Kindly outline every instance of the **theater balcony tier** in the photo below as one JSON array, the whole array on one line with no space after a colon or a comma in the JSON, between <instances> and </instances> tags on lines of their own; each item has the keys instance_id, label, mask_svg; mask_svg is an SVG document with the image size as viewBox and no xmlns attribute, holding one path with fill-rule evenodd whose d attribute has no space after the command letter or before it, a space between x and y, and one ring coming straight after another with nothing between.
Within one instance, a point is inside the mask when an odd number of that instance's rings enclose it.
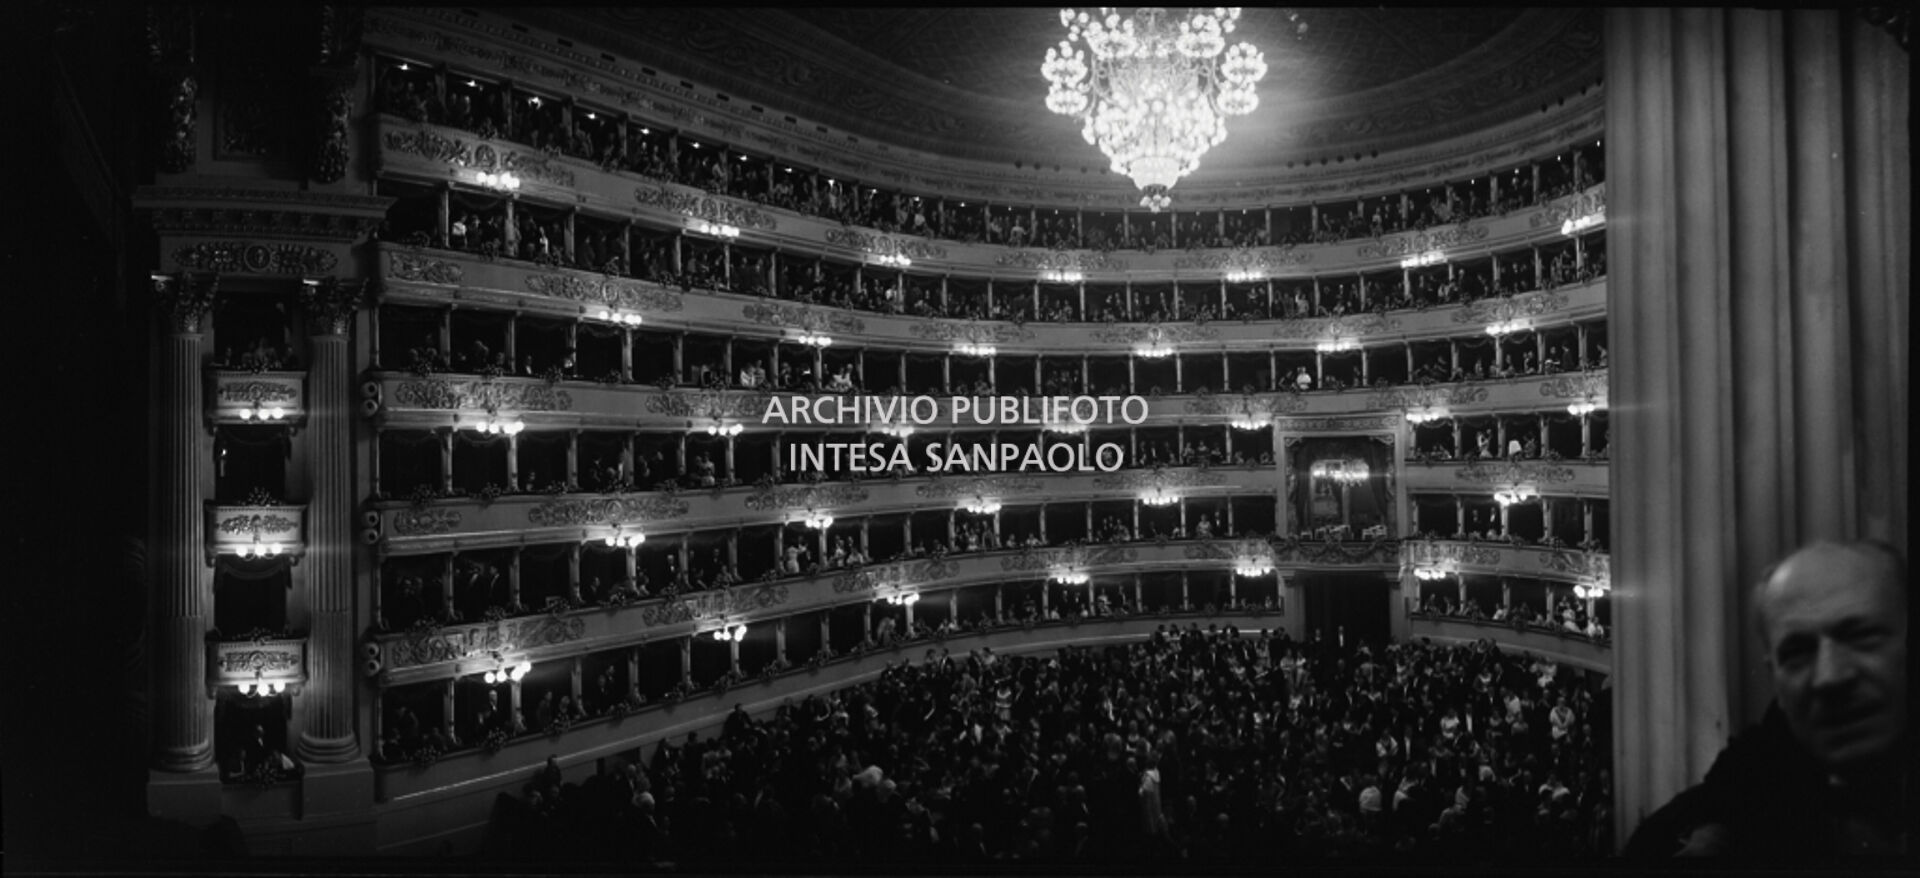
<instances>
[{"instance_id":1,"label":"theater balcony tier","mask_svg":"<svg viewBox=\"0 0 1920 878\"><path fill-rule=\"evenodd\" d=\"M940 640L924 638L741 682L723 690L709 689L677 702L652 704L627 715L586 720L557 735L534 735L517 738L493 752L475 748L457 751L426 764L406 763L376 767L377 794L383 808L379 823L384 849L431 836L420 827L444 832L457 825L475 829L484 823L497 793L516 791L550 755L570 773L583 764L696 731L706 737L736 704L757 715L791 699L797 700L873 679L888 665L922 657L928 649L944 648L958 654L987 647L1000 654L1053 650L1071 645L1094 646L1142 639L1162 625L1234 626L1247 633L1280 626L1279 615L1244 613L1199 613L1091 618L1070 622L1057 621L951 634Z\"/></svg>"},{"instance_id":2,"label":"theater balcony tier","mask_svg":"<svg viewBox=\"0 0 1920 878\"><path fill-rule=\"evenodd\" d=\"M208 369L209 391L207 395L208 417L212 423L223 425L261 424L298 424L306 420L305 372L228 370Z\"/></svg>"},{"instance_id":3,"label":"theater balcony tier","mask_svg":"<svg viewBox=\"0 0 1920 878\"><path fill-rule=\"evenodd\" d=\"M1374 571L1389 575L1402 564L1397 541L1336 542L1249 539L1148 541L974 553L893 562L708 590L668 599L654 598L500 620L373 634L367 642L365 672L383 687L472 675L524 661L538 663L581 654L706 633L727 626L756 624L791 615L906 594L936 594L969 585L1014 581L1037 581L1065 573L1083 573L1104 583L1106 577L1210 567L1229 573L1239 562L1254 561L1282 571L1321 570Z\"/></svg>"},{"instance_id":4,"label":"theater balcony tier","mask_svg":"<svg viewBox=\"0 0 1920 878\"><path fill-rule=\"evenodd\" d=\"M1492 640L1503 649L1524 651L1558 662L1605 674L1613 672L1610 642L1536 626L1422 614L1409 612L1409 637L1415 639L1423 638L1454 643Z\"/></svg>"},{"instance_id":5,"label":"theater balcony tier","mask_svg":"<svg viewBox=\"0 0 1920 878\"><path fill-rule=\"evenodd\" d=\"M1579 498L1605 498L1609 492L1609 467L1607 461L1516 461L1489 460L1477 461L1406 462L1402 482L1405 491L1427 494L1455 494L1486 495L1521 485L1531 486L1540 493Z\"/></svg>"},{"instance_id":6,"label":"theater balcony tier","mask_svg":"<svg viewBox=\"0 0 1920 878\"><path fill-rule=\"evenodd\" d=\"M1217 279L1230 272L1258 272L1273 278L1339 271L1396 268L1407 259L1458 259L1594 228L1605 221L1605 185L1506 215L1371 239L1282 247L1202 250L1120 251L1062 251L969 243L879 232L677 184L606 170L592 162L550 155L515 142L481 139L466 131L380 116L377 125L379 173L382 177L488 191L481 175L511 172L521 182L514 196L519 201L702 234L714 226L727 226L726 240L769 250L833 257L855 263L881 264L882 258L907 257L915 272L968 274L1033 279L1047 271L1076 271L1092 282L1175 278Z\"/></svg>"},{"instance_id":7,"label":"theater balcony tier","mask_svg":"<svg viewBox=\"0 0 1920 878\"><path fill-rule=\"evenodd\" d=\"M815 511L850 518L958 509L975 499L991 499L1008 507L1113 500L1126 501L1160 492L1188 499L1276 493L1283 477L1273 464L1249 466L1138 468L1105 473L1008 473L895 479L887 476L814 485L753 486L614 494L519 494L492 499L458 498L424 502L384 501L373 504L366 539L386 555L405 555L606 538L620 529L657 536L708 529L797 522Z\"/></svg>"},{"instance_id":8,"label":"theater balcony tier","mask_svg":"<svg viewBox=\"0 0 1920 878\"><path fill-rule=\"evenodd\" d=\"M753 391L662 390L651 386L468 375L419 375L383 371L363 383L362 411L384 429L483 429L488 420L518 420L529 430L577 428L699 430L717 421L738 422L751 432L840 430L851 437L880 426L881 420L851 413L836 425L763 423L775 395ZM1149 425L1226 424L1248 415L1270 420L1286 431L1369 430L1392 429L1407 412L1444 408L1456 417L1476 413L1564 410L1569 403L1605 398L1606 371L1592 371L1457 383L1292 393L1158 395L1147 399ZM956 419L952 397L936 396L913 415L923 431L1039 430L1041 423L995 426L974 418L991 401L981 397ZM1126 429L1117 402L1112 427L1106 425L1104 410L1092 431ZM851 398L834 395L804 394L812 401ZM793 394L779 394L785 412Z\"/></svg>"},{"instance_id":9,"label":"theater balcony tier","mask_svg":"<svg viewBox=\"0 0 1920 878\"><path fill-rule=\"evenodd\" d=\"M1399 544L1402 569L1411 576L1424 569L1451 576L1466 575L1512 576L1582 585L1603 585L1610 582L1610 558L1606 553L1565 547L1492 541L1407 540Z\"/></svg>"},{"instance_id":10,"label":"theater balcony tier","mask_svg":"<svg viewBox=\"0 0 1920 878\"><path fill-rule=\"evenodd\" d=\"M247 505L217 505L209 503L206 509L207 561L212 564L216 556L227 555L247 559L289 558L296 563L305 553L305 504Z\"/></svg>"}]
</instances>

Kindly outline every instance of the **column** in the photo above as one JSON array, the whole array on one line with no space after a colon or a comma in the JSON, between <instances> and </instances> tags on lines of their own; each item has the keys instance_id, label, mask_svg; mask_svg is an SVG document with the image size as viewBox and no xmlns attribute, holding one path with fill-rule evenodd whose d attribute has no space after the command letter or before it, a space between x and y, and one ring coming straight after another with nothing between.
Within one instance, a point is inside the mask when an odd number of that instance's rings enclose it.
<instances>
[{"instance_id":1,"label":"column","mask_svg":"<svg viewBox=\"0 0 1920 878\"><path fill-rule=\"evenodd\" d=\"M366 294L365 282L325 279L306 288L307 322L310 330L307 387L308 420L301 438L307 443L310 479L305 558L308 618L308 681L304 690L297 750L308 763L341 763L357 757L355 697L361 668L355 621L354 533L351 526L356 513L353 424L358 412L354 365L348 342L356 313Z\"/></svg>"},{"instance_id":2,"label":"column","mask_svg":"<svg viewBox=\"0 0 1920 878\"><path fill-rule=\"evenodd\" d=\"M204 560L205 471L211 458L204 426L203 321L212 301L214 279L188 276L153 276L154 296L174 304L153 357L153 427L158 448L155 462L150 573L152 578L154 651L152 662L154 768L171 772L196 771L213 767L212 732L215 702L206 693L205 637L212 608L211 570Z\"/></svg>"},{"instance_id":3,"label":"column","mask_svg":"<svg viewBox=\"0 0 1920 878\"><path fill-rule=\"evenodd\" d=\"M692 666L691 646L693 636L689 635L679 640L681 673L681 684L691 684Z\"/></svg>"}]
</instances>

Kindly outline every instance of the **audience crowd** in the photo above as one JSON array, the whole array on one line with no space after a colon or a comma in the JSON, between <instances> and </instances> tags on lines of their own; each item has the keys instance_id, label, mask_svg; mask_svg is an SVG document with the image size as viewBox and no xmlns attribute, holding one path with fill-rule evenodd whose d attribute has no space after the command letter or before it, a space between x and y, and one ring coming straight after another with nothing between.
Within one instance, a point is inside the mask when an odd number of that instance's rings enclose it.
<instances>
[{"instance_id":1,"label":"audience crowd","mask_svg":"<svg viewBox=\"0 0 1920 878\"><path fill-rule=\"evenodd\" d=\"M736 707L716 737L662 741L638 762L609 759L605 771L574 784L552 759L518 796L502 796L489 829L488 857L509 860L591 860L728 868L756 861L799 868L908 870L939 867L1188 864L1359 862L1443 864L1566 863L1610 851L1608 697L1587 674L1480 643L1363 645L1344 634L1297 644L1278 633L1162 628L1147 642L1028 657L929 649L923 661L890 667L877 680L792 703L758 719Z\"/></svg>"}]
</instances>

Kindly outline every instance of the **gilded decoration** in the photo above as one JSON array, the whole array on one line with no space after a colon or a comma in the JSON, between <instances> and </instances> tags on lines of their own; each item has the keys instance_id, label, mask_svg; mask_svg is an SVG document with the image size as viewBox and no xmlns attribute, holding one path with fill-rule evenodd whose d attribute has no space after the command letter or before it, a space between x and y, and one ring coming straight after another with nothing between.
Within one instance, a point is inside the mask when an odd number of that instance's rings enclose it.
<instances>
[{"instance_id":1,"label":"gilded decoration","mask_svg":"<svg viewBox=\"0 0 1920 878\"><path fill-rule=\"evenodd\" d=\"M689 623L767 610L788 603L789 588L781 583L767 585L738 587L715 591L708 591L677 598L642 608L640 615L642 623L648 627Z\"/></svg>"},{"instance_id":2,"label":"gilded decoration","mask_svg":"<svg viewBox=\"0 0 1920 878\"><path fill-rule=\"evenodd\" d=\"M1341 432L1390 430L1396 427L1399 419L1397 416L1363 416L1359 417L1334 417L1293 419L1282 425L1284 431L1293 433L1308 432Z\"/></svg>"},{"instance_id":3,"label":"gilded decoration","mask_svg":"<svg viewBox=\"0 0 1920 878\"><path fill-rule=\"evenodd\" d=\"M463 278L463 267L457 263L408 252L389 252L387 276L392 279L449 285L458 284Z\"/></svg>"},{"instance_id":4,"label":"gilded decoration","mask_svg":"<svg viewBox=\"0 0 1920 878\"><path fill-rule=\"evenodd\" d=\"M825 238L829 244L857 249L867 254L878 256L902 255L914 260L929 259L944 260L949 257L945 248L930 242L879 234L871 234L851 228L844 227L828 229Z\"/></svg>"},{"instance_id":5,"label":"gilded decoration","mask_svg":"<svg viewBox=\"0 0 1920 878\"><path fill-rule=\"evenodd\" d=\"M745 318L759 324L810 332L829 332L845 334L864 334L866 330L864 321L852 315L837 311L786 304L756 302L745 305L741 311Z\"/></svg>"},{"instance_id":6,"label":"gilded decoration","mask_svg":"<svg viewBox=\"0 0 1920 878\"><path fill-rule=\"evenodd\" d=\"M1603 582L1610 582L1610 556L1604 553L1589 552L1553 551L1539 555L1541 566L1548 571L1571 574L1577 577L1597 579Z\"/></svg>"},{"instance_id":7,"label":"gilded decoration","mask_svg":"<svg viewBox=\"0 0 1920 878\"><path fill-rule=\"evenodd\" d=\"M1101 490L1139 490L1157 488L1213 487L1226 484L1226 476L1221 472L1190 467L1170 468L1158 466L1151 470L1129 470L1095 476L1093 480L1094 487Z\"/></svg>"},{"instance_id":8,"label":"gilded decoration","mask_svg":"<svg viewBox=\"0 0 1920 878\"><path fill-rule=\"evenodd\" d=\"M1153 323L1144 325L1136 324L1122 324L1104 325L1093 330L1091 334L1095 340L1103 343L1136 345L1141 344L1177 344L1218 339L1219 329L1213 326L1194 324L1169 324Z\"/></svg>"},{"instance_id":9,"label":"gilded decoration","mask_svg":"<svg viewBox=\"0 0 1920 878\"><path fill-rule=\"evenodd\" d=\"M1265 540L1205 540L1197 542L1188 542L1183 549L1185 559L1199 561L1232 561L1244 559L1272 560L1274 546Z\"/></svg>"},{"instance_id":10,"label":"gilded decoration","mask_svg":"<svg viewBox=\"0 0 1920 878\"><path fill-rule=\"evenodd\" d=\"M1305 265L1313 259L1310 252L1296 250L1290 247L1259 249L1251 248L1236 248L1230 251L1185 255L1176 259L1174 268L1182 270L1229 271L1275 271L1286 268Z\"/></svg>"},{"instance_id":11,"label":"gilded decoration","mask_svg":"<svg viewBox=\"0 0 1920 878\"><path fill-rule=\"evenodd\" d=\"M245 241L217 241L200 243L176 248L173 254L175 264L186 269L227 273L245 273L314 276L326 274L333 270L338 260L334 253L322 248L291 244L267 244Z\"/></svg>"},{"instance_id":12,"label":"gilded decoration","mask_svg":"<svg viewBox=\"0 0 1920 878\"><path fill-rule=\"evenodd\" d=\"M1560 202L1530 216L1528 225L1533 229L1562 227L1566 222L1594 215L1603 221L1607 203L1605 184L1600 185Z\"/></svg>"},{"instance_id":13,"label":"gilded decoration","mask_svg":"<svg viewBox=\"0 0 1920 878\"><path fill-rule=\"evenodd\" d=\"M838 594L864 593L873 591L927 583L952 578L958 574L961 565L950 559L921 559L909 561L866 566L837 575L831 582L833 591Z\"/></svg>"},{"instance_id":14,"label":"gilded decoration","mask_svg":"<svg viewBox=\"0 0 1920 878\"><path fill-rule=\"evenodd\" d=\"M557 645L580 639L585 633L585 621L577 616L563 617L541 615L526 618L435 630L405 636L388 644L386 668L391 669L421 666Z\"/></svg>"},{"instance_id":15,"label":"gilded decoration","mask_svg":"<svg viewBox=\"0 0 1920 878\"><path fill-rule=\"evenodd\" d=\"M169 173L183 173L192 168L196 162L198 81L191 71L179 71L164 84L168 122L163 129L159 161L160 169Z\"/></svg>"},{"instance_id":16,"label":"gilded decoration","mask_svg":"<svg viewBox=\"0 0 1920 878\"><path fill-rule=\"evenodd\" d=\"M1400 327L1399 319L1380 314L1368 313L1330 318L1297 319L1281 321L1274 331L1273 337L1283 339L1314 338L1352 338L1370 334L1392 332Z\"/></svg>"},{"instance_id":17,"label":"gilded decoration","mask_svg":"<svg viewBox=\"0 0 1920 878\"><path fill-rule=\"evenodd\" d=\"M297 674L301 671L303 643L298 641L278 643L218 645L216 667L220 674L248 676L259 674Z\"/></svg>"},{"instance_id":18,"label":"gilded decoration","mask_svg":"<svg viewBox=\"0 0 1920 878\"><path fill-rule=\"evenodd\" d=\"M1035 337L1034 331L1024 326L1002 322L987 323L938 320L927 320L912 325L909 330L915 337L936 342L987 344L1002 344L1029 341Z\"/></svg>"},{"instance_id":19,"label":"gilded decoration","mask_svg":"<svg viewBox=\"0 0 1920 878\"><path fill-rule=\"evenodd\" d=\"M219 402L244 406L258 403L293 402L298 396L298 388L293 385L275 381L243 379L218 383L217 392Z\"/></svg>"},{"instance_id":20,"label":"gilded decoration","mask_svg":"<svg viewBox=\"0 0 1920 878\"><path fill-rule=\"evenodd\" d=\"M529 290L539 295L622 308L667 312L677 312L684 308L683 296L663 290L625 283L606 278L588 277L567 273L554 272L543 274L530 274L525 277L525 283Z\"/></svg>"},{"instance_id":21,"label":"gilded decoration","mask_svg":"<svg viewBox=\"0 0 1920 878\"><path fill-rule=\"evenodd\" d=\"M1575 472L1568 467L1537 463L1508 462L1490 465L1474 462L1455 471L1456 478L1461 481L1479 484L1506 485L1529 484L1562 484L1574 481Z\"/></svg>"},{"instance_id":22,"label":"gilded decoration","mask_svg":"<svg viewBox=\"0 0 1920 878\"><path fill-rule=\"evenodd\" d=\"M1463 405L1482 402L1488 398L1489 392L1486 387L1467 385L1449 385L1418 389L1399 389L1383 391L1371 395L1365 405L1369 409L1416 409L1442 406Z\"/></svg>"},{"instance_id":23,"label":"gilded decoration","mask_svg":"<svg viewBox=\"0 0 1920 878\"><path fill-rule=\"evenodd\" d=\"M870 495L866 488L850 485L820 485L816 486L770 486L758 488L746 498L745 505L750 511L765 511L791 509L819 509L866 502Z\"/></svg>"},{"instance_id":24,"label":"gilded decoration","mask_svg":"<svg viewBox=\"0 0 1920 878\"><path fill-rule=\"evenodd\" d=\"M527 511L527 519L530 524L540 527L559 527L620 524L677 518L686 515L689 507L685 501L657 495L644 496L582 499L550 499Z\"/></svg>"},{"instance_id":25,"label":"gilded decoration","mask_svg":"<svg viewBox=\"0 0 1920 878\"><path fill-rule=\"evenodd\" d=\"M395 392L395 401L401 407L427 409L468 409L524 411L568 411L571 407L572 399L569 393L546 384L472 379L427 379L402 382Z\"/></svg>"},{"instance_id":26,"label":"gilded decoration","mask_svg":"<svg viewBox=\"0 0 1920 878\"><path fill-rule=\"evenodd\" d=\"M1480 543L1424 540L1405 542L1400 552L1403 565L1407 567L1426 565L1470 565L1496 567L1502 562L1502 550L1494 546Z\"/></svg>"},{"instance_id":27,"label":"gilded decoration","mask_svg":"<svg viewBox=\"0 0 1920 878\"><path fill-rule=\"evenodd\" d=\"M1400 551L1399 542L1390 540L1377 540L1363 543L1284 538L1275 540L1270 544L1275 563L1296 563L1330 565L1355 565L1394 564L1398 562Z\"/></svg>"},{"instance_id":28,"label":"gilded decoration","mask_svg":"<svg viewBox=\"0 0 1920 878\"><path fill-rule=\"evenodd\" d=\"M404 536L421 536L445 534L460 526L464 516L459 510L434 508L410 508L396 511L393 520L393 531Z\"/></svg>"},{"instance_id":29,"label":"gilded decoration","mask_svg":"<svg viewBox=\"0 0 1920 878\"><path fill-rule=\"evenodd\" d=\"M1361 259L1387 258L1398 258L1420 255L1432 251L1485 240L1489 234L1488 225L1476 222L1470 222L1424 232L1391 236L1360 245L1355 253Z\"/></svg>"},{"instance_id":30,"label":"gilded decoration","mask_svg":"<svg viewBox=\"0 0 1920 878\"><path fill-rule=\"evenodd\" d=\"M765 414L772 398L770 394L708 391L664 391L647 397L646 405L647 413L673 417L696 418L760 418Z\"/></svg>"},{"instance_id":31,"label":"gilded decoration","mask_svg":"<svg viewBox=\"0 0 1920 878\"><path fill-rule=\"evenodd\" d=\"M1453 313L1452 321L1457 324L1486 324L1542 315L1565 308L1568 302L1567 297L1561 294L1548 292L1536 292L1499 300L1483 300L1465 305Z\"/></svg>"},{"instance_id":32,"label":"gilded decoration","mask_svg":"<svg viewBox=\"0 0 1920 878\"><path fill-rule=\"evenodd\" d=\"M1002 558L1000 567L1007 572L1031 572L1135 563L1138 559L1138 550L1132 546L1116 545L1097 545L1057 549L1026 548L1013 555Z\"/></svg>"},{"instance_id":33,"label":"gilded decoration","mask_svg":"<svg viewBox=\"0 0 1920 878\"><path fill-rule=\"evenodd\" d=\"M386 149L398 153L415 155L428 160L456 167L495 173L510 172L526 181L570 188L575 186L575 174L542 152L524 152L508 147L498 147L486 142L469 142L461 138L451 137L423 127L416 131L386 130L384 142Z\"/></svg>"},{"instance_id":34,"label":"gilded decoration","mask_svg":"<svg viewBox=\"0 0 1920 878\"><path fill-rule=\"evenodd\" d=\"M1221 415L1247 415L1252 416L1289 414L1304 410L1308 402L1303 395L1294 393L1277 393L1273 394L1197 394L1187 403L1187 414L1212 416Z\"/></svg>"},{"instance_id":35,"label":"gilded decoration","mask_svg":"<svg viewBox=\"0 0 1920 878\"><path fill-rule=\"evenodd\" d=\"M216 531L221 534L231 536L240 536L256 534L277 534L297 531L299 524L296 520L279 515L242 513L219 519L216 524Z\"/></svg>"},{"instance_id":36,"label":"gilded decoration","mask_svg":"<svg viewBox=\"0 0 1920 878\"><path fill-rule=\"evenodd\" d=\"M705 194L681 193L666 186L636 187L635 198L640 205L662 209L688 217L747 229L772 232L777 229L777 220L757 207Z\"/></svg>"},{"instance_id":37,"label":"gilded decoration","mask_svg":"<svg viewBox=\"0 0 1920 878\"><path fill-rule=\"evenodd\" d=\"M1556 377L1543 382L1540 387L1541 396L1551 398L1574 399L1597 399L1606 395L1608 391L1608 375L1604 372L1593 372Z\"/></svg>"},{"instance_id":38,"label":"gilded decoration","mask_svg":"<svg viewBox=\"0 0 1920 878\"><path fill-rule=\"evenodd\" d=\"M1038 271L1057 270L1071 270L1105 272L1121 272L1127 270L1128 262L1110 254L1086 251L1042 250L1020 250L998 256L995 261L996 266Z\"/></svg>"},{"instance_id":39,"label":"gilded decoration","mask_svg":"<svg viewBox=\"0 0 1920 878\"><path fill-rule=\"evenodd\" d=\"M956 478L944 478L918 486L915 491L916 495L924 499L948 500L956 498L995 497L1021 493L1037 492L1045 488L1042 480L1031 476L1019 475L1003 475L988 477Z\"/></svg>"}]
</instances>

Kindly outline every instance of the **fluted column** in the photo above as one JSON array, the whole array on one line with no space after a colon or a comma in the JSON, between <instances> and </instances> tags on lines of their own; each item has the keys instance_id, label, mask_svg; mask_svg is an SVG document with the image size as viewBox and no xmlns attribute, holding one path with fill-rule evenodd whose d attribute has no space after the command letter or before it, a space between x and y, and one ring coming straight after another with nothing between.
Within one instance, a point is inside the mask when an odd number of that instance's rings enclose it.
<instances>
[{"instance_id":1,"label":"fluted column","mask_svg":"<svg viewBox=\"0 0 1920 878\"><path fill-rule=\"evenodd\" d=\"M1892 38L1846 11L1610 9L1605 35L1608 142L1609 217L1612 470L1616 800L1619 838L1705 772L1733 732L1762 713L1772 695L1763 652L1747 622L1747 588L1780 556L1813 540L1873 537L1906 548L1908 311L1910 208L1907 56Z\"/></svg>"},{"instance_id":2,"label":"fluted column","mask_svg":"<svg viewBox=\"0 0 1920 878\"><path fill-rule=\"evenodd\" d=\"M354 502L352 417L354 412L353 366L348 336L365 289L359 282L327 280L307 284L304 297L309 325L308 420L302 438L307 444L311 479L306 538L309 679L304 691L298 749L303 759L313 763L346 762L357 756L355 701L358 664L354 627Z\"/></svg>"},{"instance_id":3,"label":"fluted column","mask_svg":"<svg viewBox=\"0 0 1920 878\"><path fill-rule=\"evenodd\" d=\"M153 726L154 767L165 771L186 772L209 768L213 764L212 731L215 704L206 691L205 636L212 607L211 572L205 560L203 469L210 459L203 452L203 319L212 302L213 286L211 279L153 276L154 292L163 307L163 325L155 359L153 412L157 446L151 561L154 603Z\"/></svg>"}]
</instances>

